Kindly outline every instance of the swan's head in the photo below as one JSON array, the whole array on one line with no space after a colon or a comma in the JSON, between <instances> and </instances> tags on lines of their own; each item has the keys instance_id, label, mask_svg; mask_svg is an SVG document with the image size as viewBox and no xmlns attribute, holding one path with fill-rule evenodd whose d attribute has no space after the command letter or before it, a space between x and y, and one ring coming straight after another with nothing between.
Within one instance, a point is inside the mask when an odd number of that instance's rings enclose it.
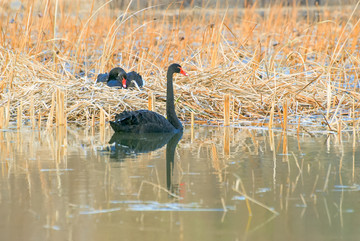
<instances>
[{"instance_id":1,"label":"swan's head","mask_svg":"<svg viewBox=\"0 0 360 241\"><path fill-rule=\"evenodd\" d=\"M171 71L173 73L180 73L186 76L188 76L188 75L182 68L179 64L175 63L173 64L171 64L168 69L169 73Z\"/></svg>"},{"instance_id":2,"label":"swan's head","mask_svg":"<svg viewBox=\"0 0 360 241\"><path fill-rule=\"evenodd\" d=\"M113 80L117 80L122 83L122 87L125 88L127 88L126 82L127 78L127 74L126 73L122 68L118 67L114 68L110 71L108 81Z\"/></svg>"}]
</instances>

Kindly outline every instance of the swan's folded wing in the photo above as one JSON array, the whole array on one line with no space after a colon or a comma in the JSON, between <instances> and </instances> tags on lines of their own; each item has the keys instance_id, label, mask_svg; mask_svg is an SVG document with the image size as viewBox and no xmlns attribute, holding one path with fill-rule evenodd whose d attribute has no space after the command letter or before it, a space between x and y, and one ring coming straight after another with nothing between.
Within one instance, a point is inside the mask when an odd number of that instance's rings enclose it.
<instances>
[{"instance_id":1,"label":"swan's folded wing","mask_svg":"<svg viewBox=\"0 0 360 241\"><path fill-rule=\"evenodd\" d=\"M134 87L134 83L133 85L132 81L136 81L136 82L139 87L143 87L144 86L144 82L141 75L134 71L127 73L127 80L131 81L130 82L129 86L132 87Z\"/></svg>"}]
</instances>

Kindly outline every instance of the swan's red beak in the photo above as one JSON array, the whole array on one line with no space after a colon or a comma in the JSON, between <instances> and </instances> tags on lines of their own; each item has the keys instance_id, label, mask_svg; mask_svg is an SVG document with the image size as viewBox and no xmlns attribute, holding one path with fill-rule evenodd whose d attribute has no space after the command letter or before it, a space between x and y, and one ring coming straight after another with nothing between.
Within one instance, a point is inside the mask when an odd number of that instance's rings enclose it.
<instances>
[{"instance_id":1,"label":"swan's red beak","mask_svg":"<svg viewBox=\"0 0 360 241\"><path fill-rule=\"evenodd\" d=\"M126 80L127 79L123 78L122 83L123 88L124 88L128 87L126 85Z\"/></svg>"},{"instance_id":2,"label":"swan's red beak","mask_svg":"<svg viewBox=\"0 0 360 241\"><path fill-rule=\"evenodd\" d=\"M180 73L186 76L188 76L188 75L181 67L180 69Z\"/></svg>"}]
</instances>

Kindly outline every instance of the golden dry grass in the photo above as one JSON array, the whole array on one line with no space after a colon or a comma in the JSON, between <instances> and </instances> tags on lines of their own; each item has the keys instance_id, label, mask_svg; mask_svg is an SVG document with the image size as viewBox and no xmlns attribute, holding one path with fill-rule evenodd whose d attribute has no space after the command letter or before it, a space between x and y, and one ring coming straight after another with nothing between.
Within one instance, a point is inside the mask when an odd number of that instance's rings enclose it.
<instances>
[{"instance_id":1,"label":"golden dry grass","mask_svg":"<svg viewBox=\"0 0 360 241\"><path fill-rule=\"evenodd\" d=\"M98 5L94 1L86 6L60 1L45 1L40 5L29 1L18 10L11 10L9 2L3 1L0 6L3 13L0 17L0 106L8 109L10 121L16 121L17 108L22 104L22 119L30 119L30 102L33 97L35 109L34 115L46 120L50 114L53 93L58 89L65 91L66 120L88 126L93 114L99 121L102 108L108 121L113 119L115 113L125 110L145 109L148 104L148 94L153 92L156 98L155 110L163 114L165 109L165 70L171 62L179 62L191 76L176 78L175 85L177 114L184 121L190 121L191 112L195 112L195 119L200 123L211 121L223 123L224 94L231 94L230 115L234 124L246 121L273 126L285 120L297 124L299 120L308 121L310 116L321 115L322 127L333 130L344 130L353 125L358 125L357 118L360 98L359 87L359 5L336 8L324 7L304 10L298 6L285 7L280 4L260 12L255 7L243 10L233 9L184 9L160 10L155 7L132 12L125 9L117 10L109 9L108 5ZM114 89L95 82L97 73L108 72L113 66L122 66L128 71L139 71L147 83L143 91ZM352 117L352 121L344 121L343 116ZM310 16L315 13L319 14L317 20ZM302 16L305 10L307 17ZM294 125L287 128L298 128Z\"/></svg>"}]
</instances>

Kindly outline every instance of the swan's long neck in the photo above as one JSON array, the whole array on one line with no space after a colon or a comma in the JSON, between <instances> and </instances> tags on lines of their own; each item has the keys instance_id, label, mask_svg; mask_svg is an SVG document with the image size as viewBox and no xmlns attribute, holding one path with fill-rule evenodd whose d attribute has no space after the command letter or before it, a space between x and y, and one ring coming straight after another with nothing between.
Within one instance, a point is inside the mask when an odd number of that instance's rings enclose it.
<instances>
[{"instance_id":1,"label":"swan's long neck","mask_svg":"<svg viewBox=\"0 0 360 241\"><path fill-rule=\"evenodd\" d=\"M176 129L181 130L183 129L182 125L178 118L177 117L175 110L174 101L173 82L173 74L174 72L170 70L170 72L168 69L167 76L167 91L166 108L167 118L168 120Z\"/></svg>"}]
</instances>

